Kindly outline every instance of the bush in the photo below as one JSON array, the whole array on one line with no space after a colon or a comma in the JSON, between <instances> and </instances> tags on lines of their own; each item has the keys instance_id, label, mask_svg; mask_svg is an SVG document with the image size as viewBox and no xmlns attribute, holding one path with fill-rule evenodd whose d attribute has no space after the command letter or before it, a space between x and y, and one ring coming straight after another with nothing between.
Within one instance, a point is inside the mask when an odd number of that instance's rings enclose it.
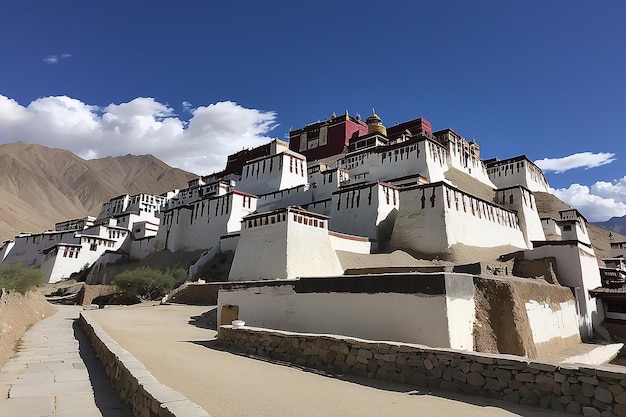
<instances>
[{"instance_id":1,"label":"bush","mask_svg":"<svg viewBox=\"0 0 626 417\"><path fill-rule=\"evenodd\" d=\"M147 267L141 267L136 269L123 271L113 278L112 283L118 287L124 294L133 296L141 300L156 300L161 298L176 286L181 284L186 280L187 275L183 268L179 268L165 271L165 272Z\"/></svg>"},{"instance_id":2,"label":"bush","mask_svg":"<svg viewBox=\"0 0 626 417\"><path fill-rule=\"evenodd\" d=\"M23 294L41 284L42 278L42 274L38 268L29 267L18 263L10 264L0 265L0 288L4 288L8 290L14 290Z\"/></svg>"}]
</instances>

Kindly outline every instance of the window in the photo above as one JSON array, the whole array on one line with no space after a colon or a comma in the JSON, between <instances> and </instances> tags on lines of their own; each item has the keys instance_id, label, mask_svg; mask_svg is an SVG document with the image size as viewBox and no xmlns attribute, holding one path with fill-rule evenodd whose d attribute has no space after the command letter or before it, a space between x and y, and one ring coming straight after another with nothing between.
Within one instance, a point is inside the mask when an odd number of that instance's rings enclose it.
<instances>
[{"instance_id":1,"label":"window","mask_svg":"<svg viewBox=\"0 0 626 417\"><path fill-rule=\"evenodd\" d=\"M97 245L95 244L91 244L90 247L90 251L96 251L97 249Z\"/></svg>"}]
</instances>

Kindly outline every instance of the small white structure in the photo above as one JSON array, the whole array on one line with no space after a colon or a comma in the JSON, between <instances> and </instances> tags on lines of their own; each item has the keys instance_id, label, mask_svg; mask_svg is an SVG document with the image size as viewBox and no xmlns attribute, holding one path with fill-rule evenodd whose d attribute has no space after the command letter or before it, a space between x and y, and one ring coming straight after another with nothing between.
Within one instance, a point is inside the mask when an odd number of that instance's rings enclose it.
<instances>
[{"instance_id":1,"label":"small white structure","mask_svg":"<svg viewBox=\"0 0 626 417\"><path fill-rule=\"evenodd\" d=\"M593 334L593 327L598 325L602 322L604 315L599 300L592 298L589 291L601 286L601 279L597 259L592 247L588 244L575 240L562 240L560 241L553 241L533 242L535 249L525 251L524 257L531 260L552 257L556 258L556 274L560 284L571 288L577 301L578 307L580 330L581 337L588 338Z\"/></svg>"},{"instance_id":2,"label":"small white structure","mask_svg":"<svg viewBox=\"0 0 626 417\"><path fill-rule=\"evenodd\" d=\"M182 250L192 251L202 249L210 249L218 243L221 236L234 233L240 230L242 218L256 210L257 196L235 190L223 195L207 196L190 204L163 210L162 215L162 221L154 241L152 251L168 249L174 252Z\"/></svg>"},{"instance_id":3,"label":"small white structure","mask_svg":"<svg viewBox=\"0 0 626 417\"><path fill-rule=\"evenodd\" d=\"M343 271L330 240L328 232L328 217L295 207L288 207L270 212L256 213L245 217L241 223L241 233L229 275L228 281L253 281L260 280L293 279L300 277L326 275L341 275Z\"/></svg>"},{"instance_id":4,"label":"small white structure","mask_svg":"<svg viewBox=\"0 0 626 417\"><path fill-rule=\"evenodd\" d=\"M458 243L478 247L492 247L509 245L523 249L528 249L517 215L513 212L490 202L474 197L444 182L407 187L400 190L401 205L396 220L390 244L392 248L407 249L424 254L434 254L445 253L453 245Z\"/></svg>"},{"instance_id":5,"label":"small white structure","mask_svg":"<svg viewBox=\"0 0 626 417\"><path fill-rule=\"evenodd\" d=\"M376 243L374 249L381 249L385 247L391 237L396 214L400 207L400 195L398 187L388 183L379 182L375 183L361 183L342 187L332 195L329 225L330 230L342 233L367 237Z\"/></svg>"},{"instance_id":6,"label":"small white structure","mask_svg":"<svg viewBox=\"0 0 626 417\"><path fill-rule=\"evenodd\" d=\"M538 167L524 155L503 160L494 159L485 162L487 167L487 172L491 181L495 184L497 188L505 188L516 185L520 185L534 192L549 192L549 185L541 169Z\"/></svg>"},{"instance_id":7,"label":"small white structure","mask_svg":"<svg viewBox=\"0 0 626 417\"><path fill-rule=\"evenodd\" d=\"M218 323L222 323L221 316L223 306L238 306L239 317L250 326L309 333L337 334L373 340L391 340L464 350L473 350L473 328L475 319L474 288L471 276L462 274L386 274L382 275L351 276L316 278L303 278L293 281L280 281L225 285L220 289L218 297Z\"/></svg>"},{"instance_id":8,"label":"small white structure","mask_svg":"<svg viewBox=\"0 0 626 417\"><path fill-rule=\"evenodd\" d=\"M587 221L576 209L559 211L560 219L557 223L561 230L562 240L577 240L588 245L592 244L586 227Z\"/></svg>"},{"instance_id":9,"label":"small white structure","mask_svg":"<svg viewBox=\"0 0 626 417\"><path fill-rule=\"evenodd\" d=\"M247 162L244 166L241 176L241 180L237 183L237 189L249 193L257 195L283 190L308 184L307 167L306 157L292 151L286 150L281 153L260 157Z\"/></svg>"},{"instance_id":10,"label":"small white structure","mask_svg":"<svg viewBox=\"0 0 626 417\"><path fill-rule=\"evenodd\" d=\"M496 202L502 206L517 213L520 228L524 235L525 241L530 249L532 246L532 241L541 241L546 240L542 223L537 210L535 199L533 192L522 186L508 187L510 188L498 189L496 192Z\"/></svg>"}]
</instances>

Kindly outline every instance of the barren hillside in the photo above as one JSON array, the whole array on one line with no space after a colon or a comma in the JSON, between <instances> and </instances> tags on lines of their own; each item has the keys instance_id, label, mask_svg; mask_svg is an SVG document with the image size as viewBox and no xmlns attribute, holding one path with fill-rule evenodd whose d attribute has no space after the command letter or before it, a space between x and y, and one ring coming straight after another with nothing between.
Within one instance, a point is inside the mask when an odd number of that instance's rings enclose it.
<instances>
[{"instance_id":1,"label":"barren hillside","mask_svg":"<svg viewBox=\"0 0 626 417\"><path fill-rule=\"evenodd\" d=\"M174 188L185 188L189 179L196 177L195 175L170 166L151 155L129 155L91 160L84 160L69 151L16 142L0 146L0 241L8 239L23 231L38 232L53 228L55 222L87 215L97 215L103 203L116 196L127 193L131 194L144 193L160 194Z\"/></svg>"}]
</instances>

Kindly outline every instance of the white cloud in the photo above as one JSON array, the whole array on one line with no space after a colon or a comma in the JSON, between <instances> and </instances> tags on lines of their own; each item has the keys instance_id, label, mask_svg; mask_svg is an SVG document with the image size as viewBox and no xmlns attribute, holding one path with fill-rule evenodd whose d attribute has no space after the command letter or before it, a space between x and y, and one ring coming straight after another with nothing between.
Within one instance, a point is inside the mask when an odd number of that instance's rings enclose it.
<instances>
[{"instance_id":1,"label":"white cloud","mask_svg":"<svg viewBox=\"0 0 626 417\"><path fill-rule=\"evenodd\" d=\"M55 55L50 55L44 58L43 61L48 64L54 64L58 63L60 59L65 59L73 56L71 55L73 54L69 54L65 53L67 54Z\"/></svg>"},{"instance_id":2,"label":"white cloud","mask_svg":"<svg viewBox=\"0 0 626 417\"><path fill-rule=\"evenodd\" d=\"M572 184L568 188L552 189L551 192L564 202L577 209L591 222L596 222L605 221L612 217L620 217L626 215L626 176L619 181L620 186L617 187L618 192L607 192L606 182L597 182L590 187L578 184Z\"/></svg>"},{"instance_id":3,"label":"white cloud","mask_svg":"<svg viewBox=\"0 0 626 417\"><path fill-rule=\"evenodd\" d=\"M227 156L242 149L258 146L270 140L267 134L276 127L276 113L242 107L236 103L228 101L192 108L188 102L182 106L192 114L188 121L180 119L172 108L151 98L138 97L126 103L112 104L102 107L87 104L66 96L42 97L24 107L11 98L0 95L0 143L20 141L67 149L86 159L127 154L152 154L169 164L202 175L218 171L224 168Z\"/></svg>"},{"instance_id":4,"label":"white cloud","mask_svg":"<svg viewBox=\"0 0 626 417\"><path fill-rule=\"evenodd\" d=\"M615 160L615 154L611 153L599 153L583 152L570 155L565 157L552 159L546 158L535 161L535 164L544 171L552 171L558 173L562 173L568 170L578 168L583 168L588 169L611 163Z\"/></svg>"}]
</instances>

